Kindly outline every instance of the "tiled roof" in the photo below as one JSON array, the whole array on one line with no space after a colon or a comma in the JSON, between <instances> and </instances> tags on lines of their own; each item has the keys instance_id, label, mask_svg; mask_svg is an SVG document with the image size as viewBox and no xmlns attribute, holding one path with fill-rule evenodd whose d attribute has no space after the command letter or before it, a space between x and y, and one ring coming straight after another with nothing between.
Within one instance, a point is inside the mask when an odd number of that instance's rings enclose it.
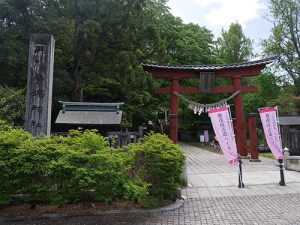
<instances>
[{"instance_id":1,"label":"tiled roof","mask_svg":"<svg viewBox=\"0 0 300 225\"><path fill-rule=\"evenodd\" d=\"M279 119L279 124L282 125L300 125L300 116L290 116L284 117L280 116Z\"/></svg>"},{"instance_id":2,"label":"tiled roof","mask_svg":"<svg viewBox=\"0 0 300 225\"><path fill-rule=\"evenodd\" d=\"M183 70L191 70L206 71L217 70L232 69L245 68L249 67L266 65L271 63L277 59L276 55L275 57L271 57L258 60L232 64L221 64L201 65L175 65L167 64L163 65L155 64L143 64L144 69L147 70L147 68L152 69L162 69Z\"/></svg>"},{"instance_id":3,"label":"tiled roof","mask_svg":"<svg viewBox=\"0 0 300 225\"><path fill-rule=\"evenodd\" d=\"M122 111L116 111L112 112L104 111L67 111L63 112L61 109L55 123L60 124L71 124L92 125L120 125L121 123L122 115Z\"/></svg>"},{"instance_id":4,"label":"tiled roof","mask_svg":"<svg viewBox=\"0 0 300 225\"><path fill-rule=\"evenodd\" d=\"M59 124L70 124L93 125L120 125L122 118L122 112L119 107L125 103L101 103L79 102L67 102L61 101L62 105L62 110L60 110L59 114L55 122Z\"/></svg>"},{"instance_id":5,"label":"tiled roof","mask_svg":"<svg viewBox=\"0 0 300 225\"><path fill-rule=\"evenodd\" d=\"M121 105L125 104L123 103L102 103L84 102L70 102L60 101L61 104L62 102L62 110L65 111L118 111Z\"/></svg>"}]
</instances>

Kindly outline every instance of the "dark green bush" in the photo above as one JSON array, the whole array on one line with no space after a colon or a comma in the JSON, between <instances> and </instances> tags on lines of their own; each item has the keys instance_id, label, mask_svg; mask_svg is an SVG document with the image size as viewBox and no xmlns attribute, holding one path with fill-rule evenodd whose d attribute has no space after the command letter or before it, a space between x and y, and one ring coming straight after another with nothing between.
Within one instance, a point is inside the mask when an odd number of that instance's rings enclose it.
<instances>
[{"instance_id":1,"label":"dark green bush","mask_svg":"<svg viewBox=\"0 0 300 225\"><path fill-rule=\"evenodd\" d=\"M25 89L18 89L10 87L0 85L0 120L5 120L9 122L11 124L22 126L24 124L25 104Z\"/></svg>"}]
</instances>

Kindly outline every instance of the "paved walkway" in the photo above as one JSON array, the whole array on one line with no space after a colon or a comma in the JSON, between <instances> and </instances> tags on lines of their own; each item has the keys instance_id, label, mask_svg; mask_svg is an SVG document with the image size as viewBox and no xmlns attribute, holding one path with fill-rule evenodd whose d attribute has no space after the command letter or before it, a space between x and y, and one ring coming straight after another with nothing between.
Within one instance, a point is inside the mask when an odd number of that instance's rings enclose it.
<instances>
[{"instance_id":1,"label":"paved walkway","mask_svg":"<svg viewBox=\"0 0 300 225\"><path fill-rule=\"evenodd\" d=\"M232 166L227 163L224 155L202 150L196 147L186 145L182 145L186 153L186 175L187 173L189 187L183 190L183 194L190 198L220 197L237 196L250 196L263 195L286 194L300 193L300 173L293 171L285 171L285 177L287 186L283 187L279 186L280 175L277 161L266 158L261 158L261 162L249 162L249 160L243 160L242 168L243 172L243 179L245 186L244 190L237 188L238 182L238 165L234 165Z\"/></svg>"},{"instance_id":2,"label":"paved walkway","mask_svg":"<svg viewBox=\"0 0 300 225\"><path fill-rule=\"evenodd\" d=\"M286 180L287 186L283 187L278 185L279 179L279 170L278 163L274 160L263 158L261 162L250 162L247 160L243 160L243 175L245 187L244 189L237 188L238 181L237 170L237 166L230 166L226 161L223 155L186 145L182 145L186 153L186 174L188 179L189 187L185 188L181 193L187 198L183 207L177 210L170 212L150 214L145 213L75 218L71 218L58 221L53 220L35 221L28 224L71 224L76 225L89 224L122 225L120 224L141 225L220 225L238 225L242 224L269 225L300 225L300 172L285 171Z\"/></svg>"}]
</instances>

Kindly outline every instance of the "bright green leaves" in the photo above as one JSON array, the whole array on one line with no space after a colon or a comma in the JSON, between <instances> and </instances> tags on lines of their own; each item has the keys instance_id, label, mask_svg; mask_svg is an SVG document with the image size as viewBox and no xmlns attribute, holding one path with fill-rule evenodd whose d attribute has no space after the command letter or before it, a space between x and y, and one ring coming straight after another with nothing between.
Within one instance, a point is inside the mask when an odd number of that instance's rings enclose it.
<instances>
[{"instance_id":1,"label":"bright green leaves","mask_svg":"<svg viewBox=\"0 0 300 225\"><path fill-rule=\"evenodd\" d=\"M171 140L167 136L159 134L150 134L144 138L143 142L139 145L128 146L130 150L135 152L135 166L134 170L138 177L142 178L142 179L151 184L149 191L150 191L151 196L160 199L166 199L173 198L177 193L178 189L184 185L184 179L182 178L183 166L185 157L183 152L178 145L173 144Z\"/></svg>"},{"instance_id":2,"label":"bright green leaves","mask_svg":"<svg viewBox=\"0 0 300 225\"><path fill-rule=\"evenodd\" d=\"M268 39L263 42L264 48L265 53L269 55L279 55L279 64L285 71L288 75L289 79L293 81L295 86L294 93L299 96L300 92L300 76L299 78L300 70L300 41L299 36L300 22L300 16L299 12L300 8L300 2L297 0L270 0L270 20L273 22L274 26L272 30L272 35Z\"/></svg>"},{"instance_id":3,"label":"bright green leaves","mask_svg":"<svg viewBox=\"0 0 300 225\"><path fill-rule=\"evenodd\" d=\"M29 203L34 207L37 203L53 203L62 204L79 201L111 201L120 198L137 201L145 207L155 203L156 199L173 198L178 188L183 185L181 176L184 158L182 151L165 136L158 134L153 134L146 137L144 143L131 144L128 149L110 148L106 138L97 134L95 130L72 130L68 137L55 136L36 139L30 134L20 129L15 129L0 121L0 205L6 205L10 203L12 195L23 194L22 200Z\"/></svg>"},{"instance_id":4,"label":"bright green leaves","mask_svg":"<svg viewBox=\"0 0 300 225\"><path fill-rule=\"evenodd\" d=\"M251 39L247 38L243 32L242 27L240 24L236 23L232 23L227 31L222 30L222 32L221 37L218 38L215 45L215 50L218 62L221 63L237 63L245 61L253 56L253 54L252 49L253 51L252 42L253 42Z\"/></svg>"}]
</instances>

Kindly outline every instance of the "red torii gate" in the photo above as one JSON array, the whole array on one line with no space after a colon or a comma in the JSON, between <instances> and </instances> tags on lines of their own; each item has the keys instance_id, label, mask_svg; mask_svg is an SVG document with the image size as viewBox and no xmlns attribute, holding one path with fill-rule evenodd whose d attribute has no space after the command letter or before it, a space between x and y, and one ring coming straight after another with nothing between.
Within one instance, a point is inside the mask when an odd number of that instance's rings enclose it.
<instances>
[{"instance_id":1,"label":"red torii gate","mask_svg":"<svg viewBox=\"0 0 300 225\"><path fill-rule=\"evenodd\" d=\"M271 63L277 58L273 57L259 60L236 64L232 64L200 65L169 65L147 64L143 64L144 70L152 74L153 78L165 78L171 80L171 85L166 87L154 89L156 94L171 94L170 103L170 112L171 116L170 121L170 138L174 143L178 143L178 96L174 93L185 94L192 94L203 93L200 87L184 87L179 84L179 79L190 78L199 78L201 72L212 73L218 78L232 78L232 85L221 87L213 87L211 93L233 93L240 90L240 93L234 97L234 101L236 118L235 124L238 148L240 155L245 156L247 155L246 134L246 126L243 108L243 100L242 93L255 93L259 89L255 86L241 85L241 77L258 76L265 67L266 65ZM250 129L250 137L256 137L256 131Z\"/></svg>"}]
</instances>

